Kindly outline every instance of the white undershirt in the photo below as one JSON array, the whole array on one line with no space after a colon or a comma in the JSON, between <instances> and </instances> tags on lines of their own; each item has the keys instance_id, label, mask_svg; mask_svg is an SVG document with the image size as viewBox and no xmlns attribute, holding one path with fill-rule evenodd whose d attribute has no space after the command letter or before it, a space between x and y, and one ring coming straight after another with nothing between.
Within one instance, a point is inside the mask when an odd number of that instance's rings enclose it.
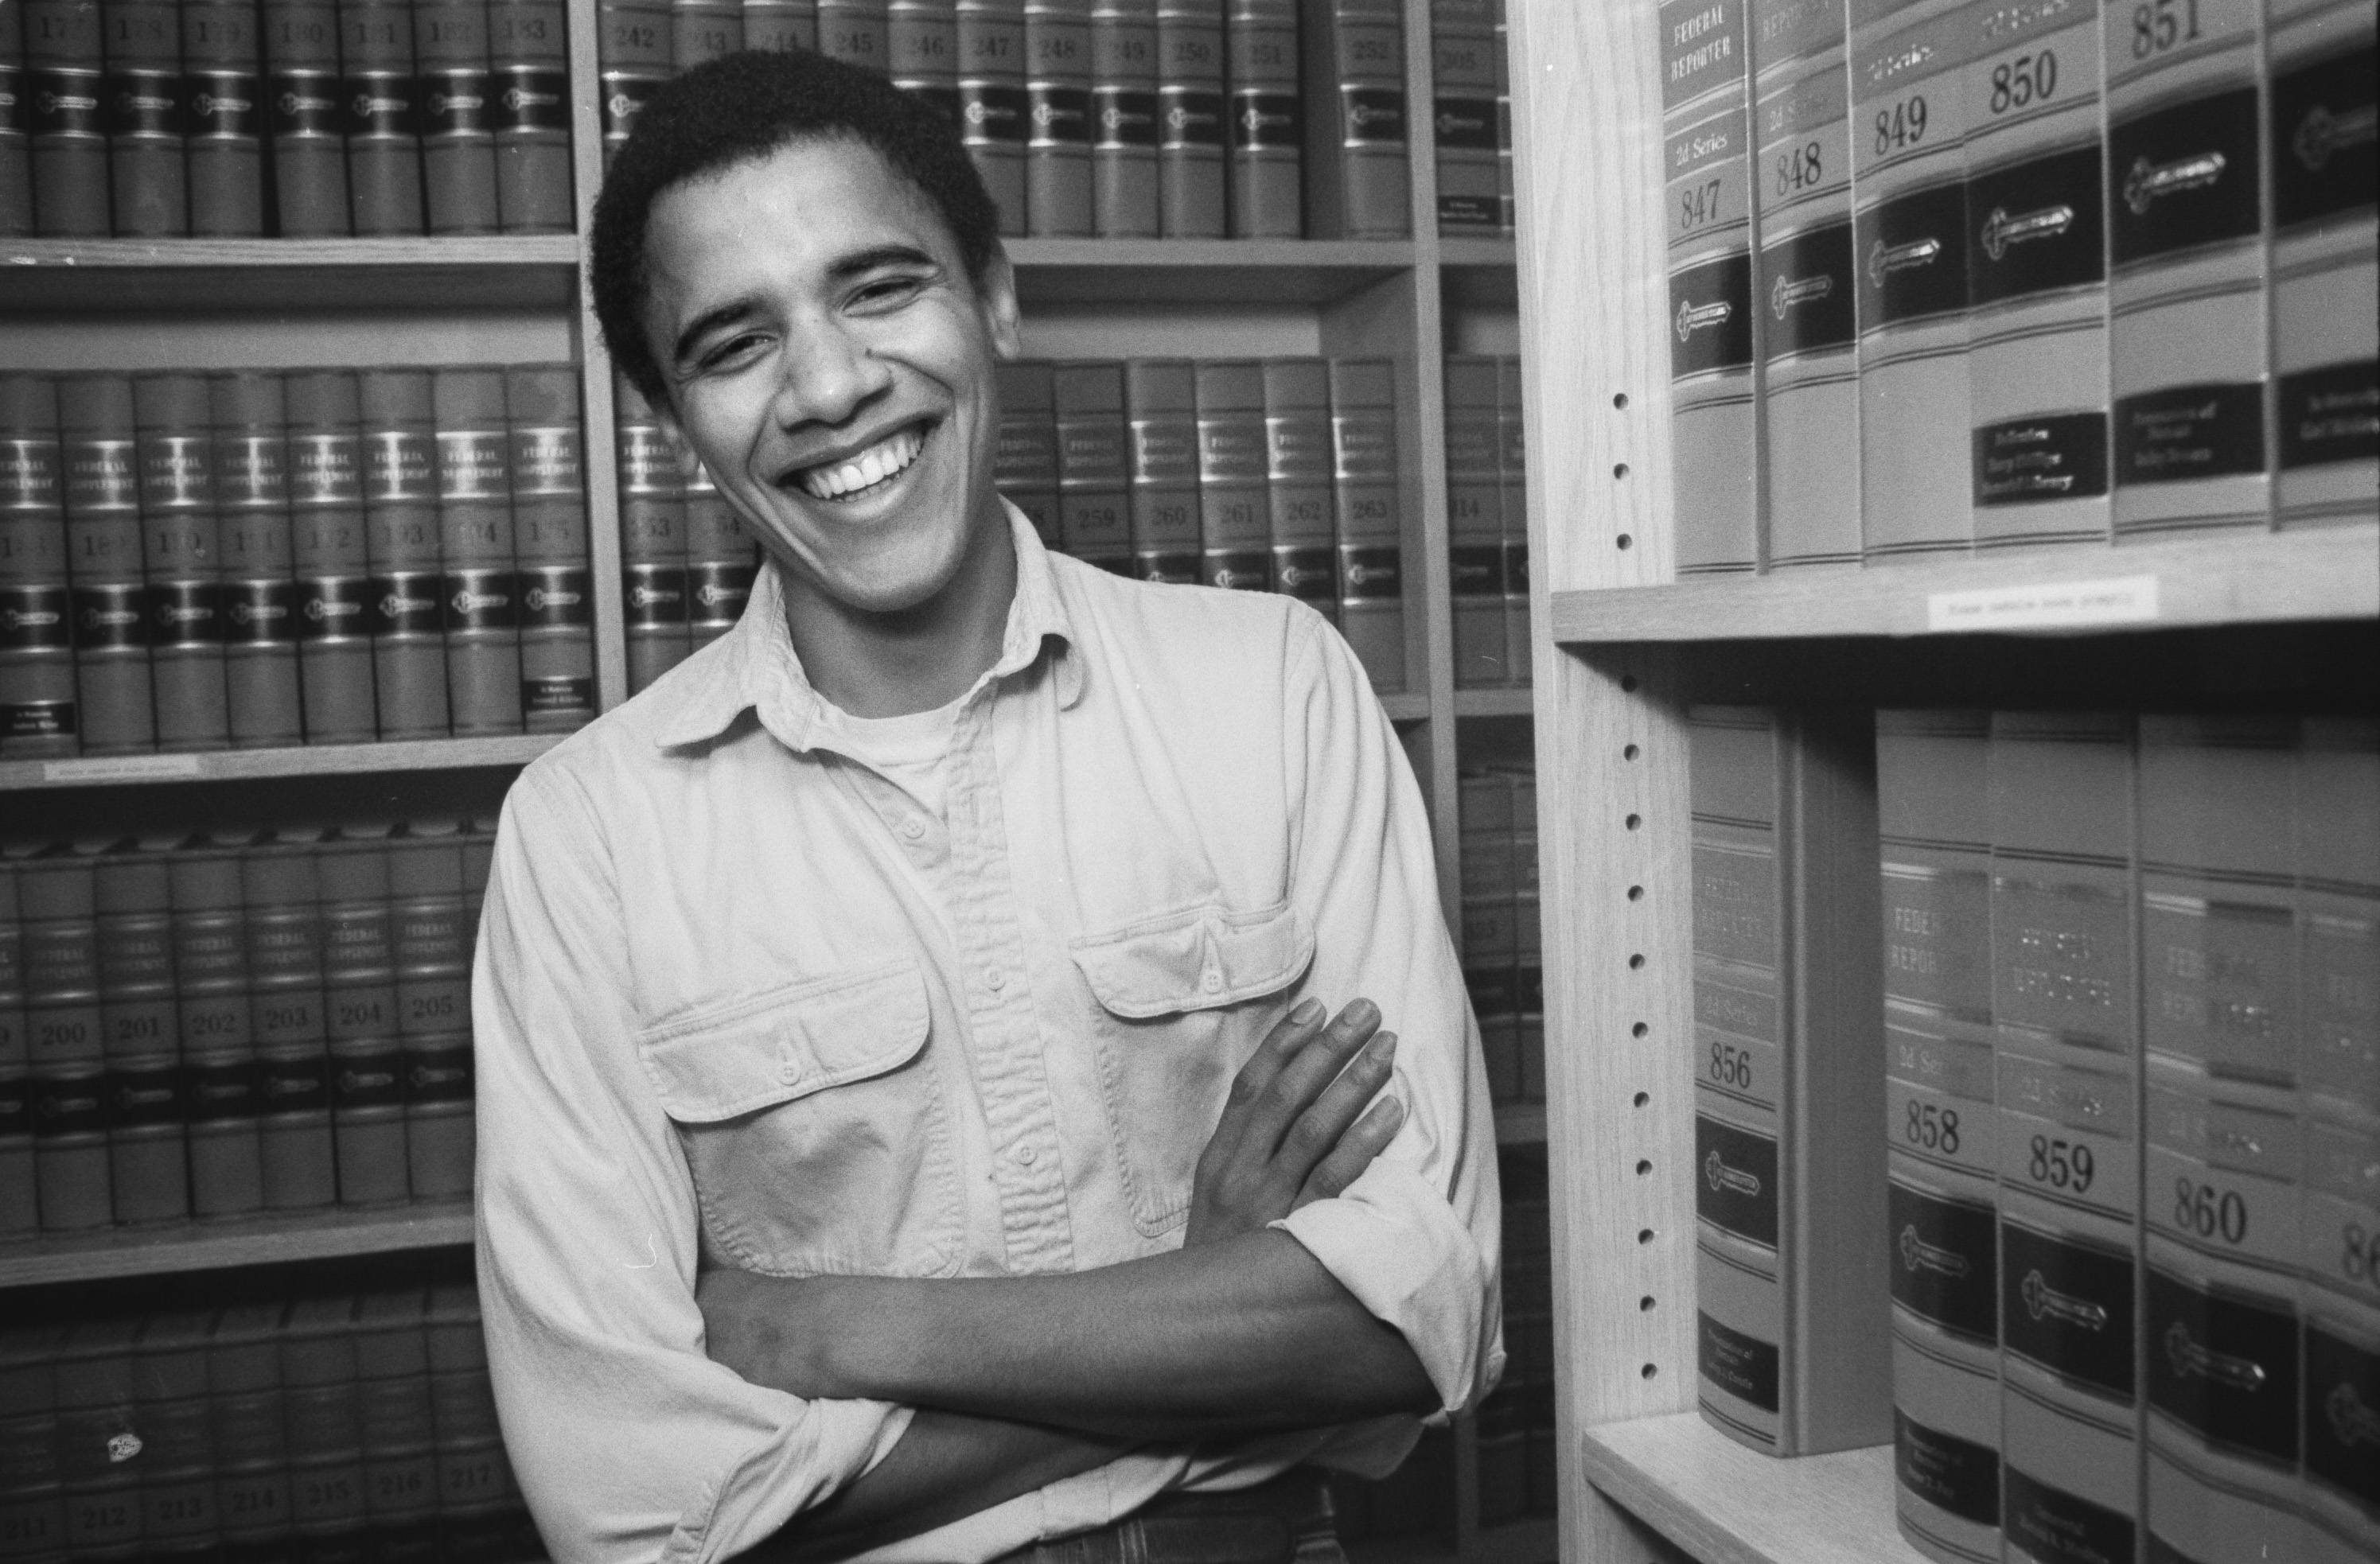
<instances>
[{"instance_id":1,"label":"white undershirt","mask_svg":"<svg viewBox=\"0 0 2380 1564\"><path fill-rule=\"evenodd\" d=\"M871 766L909 794L930 818L939 822L945 819L947 787L941 765L950 748L963 697L941 708L917 713L873 719L843 714L843 725L853 757Z\"/></svg>"}]
</instances>

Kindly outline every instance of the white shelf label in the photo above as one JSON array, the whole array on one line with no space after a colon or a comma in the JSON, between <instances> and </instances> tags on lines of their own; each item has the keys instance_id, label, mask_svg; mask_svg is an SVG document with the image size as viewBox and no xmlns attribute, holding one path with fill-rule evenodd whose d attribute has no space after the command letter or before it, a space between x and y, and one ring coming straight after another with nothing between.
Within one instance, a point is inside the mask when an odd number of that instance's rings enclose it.
<instances>
[{"instance_id":1,"label":"white shelf label","mask_svg":"<svg viewBox=\"0 0 2380 1564\"><path fill-rule=\"evenodd\" d=\"M2152 574L2121 577L2031 583L1931 593L1928 597L1928 629L1935 632L2054 629L2151 622L2158 618L2158 578Z\"/></svg>"},{"instance_id":2,"label":"white shelf label","mask_svg":"<svg viewBox=\"0 0 2380 1564\"><path fill-rule=\"evenodd\" d=\"M52 761L45 764L43 773L46 782L64 783L137 780L174 780L198 777L201 771L201 758L195 754L172 754L96 758Z\"/></svg>"}]
</instances>

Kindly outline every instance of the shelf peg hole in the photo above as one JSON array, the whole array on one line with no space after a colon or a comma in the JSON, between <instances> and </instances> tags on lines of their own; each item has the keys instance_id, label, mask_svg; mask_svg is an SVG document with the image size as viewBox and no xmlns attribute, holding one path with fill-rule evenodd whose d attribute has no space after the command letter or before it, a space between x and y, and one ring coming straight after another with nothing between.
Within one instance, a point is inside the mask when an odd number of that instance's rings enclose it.
<instances>
[{"instance_id":1,"label":"shelf peg hole","mask_svg":"<svg viewBox=\"0 0 2380 1564\"><path fill-rule=\"evenodd\" d=\"M1636 745L1632 743L1623 746L1623 759L1633 762L1641 757L1641 748Z\"/></svg>"},{"instance_id":2,"label":"shelf peg hole","mask_svg":"<svg viewBox=\"0 0 2380 1564\"><path fill-rule=\"evenodd\" d=\"M1613 472L1614 480L1625 480L1629 475L1630 469L1627 462L1614 464Z\"/></svg>"},{"instance_id":3,"label":"shelf peg hole","mask_svg":"<svg viewBox=\"0 0 2380 1564\"><path fill-rule=\"evenodd\" d=\"M1631 954L1628 959L1628 966L1631 971L1642 971L1645 964L1645 959L1642 952Z\"/></svg>"},{"instance_id":4,"label":"shelf peg hole","mask_svg":"<svg viewBox=\"0 0 2380 1564\"><path fill-rule=\"evenodd\" d=\"M1633 903L1641 901L1644 896L1644 888L1640 885L1632 885L1627 891L1627 900Z\"/></svg>"},{"instance_id":5,"label":"shelf peg hole","mask_svg":"<svg viewBox=\"0 0 2380 1564\"><path fill-rule=\"evenodd\" d=\"M1621 681L1621 687L1624 692L1632 693L1638 688L1638 679L1633 674L1624 674Z\"/></svg>"},{"instance_id":6,"label":"shelf peg hole","mask_svg":"<svg viewBox=\"0 0 2380 1564\"><path fill-rule=\"evenodd\" d=\"M1621 551L1627 551L1633 547L1633 537L1626 533L1621 533L1616 540L1616 547Z\"/></svg>"},{"instance_id":7,"label":"shelf peg hole","mask_svg":"<svg viewBox=\"0 0 2380 1564\"><path fill-rule=\"evenodd\" d=\"M1640 1038L1648 1035L1649 1031L1648 1024L1640 1021L1633 1024L1631 1028L1632 1036ZM1644 1099L1640 1093L1638 1100L1640 1107Z\"/></svg>"},{"instance_id":8,"label":"shelf peg hole","mask_svg":"<svg viewBox=\"0 0 2380 1564\"><path fill-rule=\"evenodd\" d=\"M1636 1238L1640 1244L1650 1244L1656 1235L1656 1230L1649 1228L1640 1229Z\"/></svg>"},{"instance_id":9,"label":"shelf peg hole","mask_svg":"<svg viewBox=\"0 0 2380 1564\"><path fill-rule=\"evenodd\" d=\"M1635 1171L1639 1177L1649 1175L1653 1165L1649 1159L1639 1159L1635 1165Z\"/></svg>"},{"instance_id":10,"label":"shelf peg hole","mask_svg":"<svg viewBox=\"0 0 2380 1564\"><path fill-rule=\"evenodd\" d=\"M1658 1365L1648 1363L1643 1365L1641 1371L1642 1377L1647 1380L1655 1378L1658 1374Z\"/></svg>"},{"instance_id":11,"label":"shelf peg hole","mask_svg":"<svg viewBox=\"0 0 2380 1564\"><path fill-rule=\"evenodd\" d=\"M1656 1299L1651 1295L1645 1295L1640 1298L1639 1307L1641 1312L1650 1312L1656 1307Z\"/></svg>"},{"instance_id":12,"label":"shelf peg hole","mask_svg":"<svg viewBox=\"0 0 2380 1564\"><path fill-rule=\"evenodd\" d=\"M1642 818L1639 814L1631 813L1624 818L1624 825L1627 830L1633 831L1638 830L1642 823Z\"/></svg>"},{"instance_id":13,"label":"shelf peg hole","mask_svg":"<svg viewBox=\"0 0 2380 1564\"><path fill-rule=\"evenodd\" d=\"M1615 394L1612 399L1612 405L1616 410L1624 410L1628 407L1630 400L1628 394L1624 392Z\"/></svg>"},{"instance_id":14,"label":"shelf peg hole","mask_svg":"<svg viewBox=\"0 0 2380 1564\"><path fill-rule=\"evenodd\" d=\"M1649 1102L1649 1094L1640 1091L1633 1095L1633 1102L1634 1106L1640 1109L1645 1107Z\"/></svg>"}]
</instances>

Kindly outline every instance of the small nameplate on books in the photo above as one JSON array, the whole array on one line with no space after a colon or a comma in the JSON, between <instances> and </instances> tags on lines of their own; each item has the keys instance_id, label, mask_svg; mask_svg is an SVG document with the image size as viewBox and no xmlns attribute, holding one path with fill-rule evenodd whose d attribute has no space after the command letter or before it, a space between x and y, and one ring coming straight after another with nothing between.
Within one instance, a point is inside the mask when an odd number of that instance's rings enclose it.
<instances>
[{"instance_id":1,"label":"small nameplate on books","mask_svg":"<svg viewBox=\"0 0 2380 1564\"><path fill-rule=\"evenodd\" d=\"M115 781L182 779L200 775L201 758L195 754L141 755L59 760L48 762L43 768L43 781L55 783L75 783Z\"/></svg>"},{"instance_id":2,"label":"small nameplate on books","mask_svg":"<svg viewBox=\"0 0 2380 1564\"><path fill-rule=\"evenodd\" d=\"M2033 583L1930 593L1927 600L1928 631L2010 631L2153 622L2158 618L2158 578L2152 574L2121 577Z\"/></svg>"}]
</instances>

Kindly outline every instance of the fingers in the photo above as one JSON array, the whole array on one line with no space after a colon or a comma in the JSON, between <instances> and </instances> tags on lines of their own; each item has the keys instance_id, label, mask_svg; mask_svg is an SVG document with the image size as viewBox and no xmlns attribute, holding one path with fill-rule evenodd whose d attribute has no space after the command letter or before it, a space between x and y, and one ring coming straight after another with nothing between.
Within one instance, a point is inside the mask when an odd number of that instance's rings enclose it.
<instances>
[{"instance_id":1,"label":"fingers","mask_svg":"<svg viewBox=\"0 0 2380 1564\"><path fill-rule=\"evenodd\" d=\"M1391 1076L1396 1043L1395 1034L1383 1032L1373 1037L1343 1070L1322 1089L1285 1133L1276 1158L1290 1189L1301 1188L1315 1168L1330 1156Z\"/></svg>"},{"instance_id":2,"label":"fingers","mask_svg":"<svg viewBox=\"0 0 2380 1564\"><path fill-rule=\"evenodd\" d=\"M1308 998L1278 1020L1233 1080L1224 1107L1200 1157L1201 1168L1232 1158L1244 1138L1247 1119L1286 1062L1316 1037L1327 1009L1319 1000Z\"/></svg>"},{"instance_id":3,"label":"fingers","mask_svg":"<svg viewBox=\"0 0 2380 1564\"><path fill-rule=\"evenodd\" d=\"M1293 1124L1315 1103L1322 1092L1377 1032L1382 1019L1378 1007L1366 999L1352 1000L1321 1032L1282 1063L1261 1096L1250 1107L1243 1134L1245 1146L1256 1155L1269 1158L1279 1152ZM1318 1160L1329 1146L1315 1146L1312 1157Z\"/></svg>"},{"instance_id":4,"label":"fingers","mask_svg":"<svg viewBox=\"0 0 2380 1564\"><path fill-rule=\"evenodd\" d=\"M1335 1148L1309 1172L1293 1208L1321 1199L1335 1198L1352 1184L1392 1140L1404 1121L1404 1105L1395 1097L1383 1097L1341 1137Z\"/></svg>"}]
</instances>

